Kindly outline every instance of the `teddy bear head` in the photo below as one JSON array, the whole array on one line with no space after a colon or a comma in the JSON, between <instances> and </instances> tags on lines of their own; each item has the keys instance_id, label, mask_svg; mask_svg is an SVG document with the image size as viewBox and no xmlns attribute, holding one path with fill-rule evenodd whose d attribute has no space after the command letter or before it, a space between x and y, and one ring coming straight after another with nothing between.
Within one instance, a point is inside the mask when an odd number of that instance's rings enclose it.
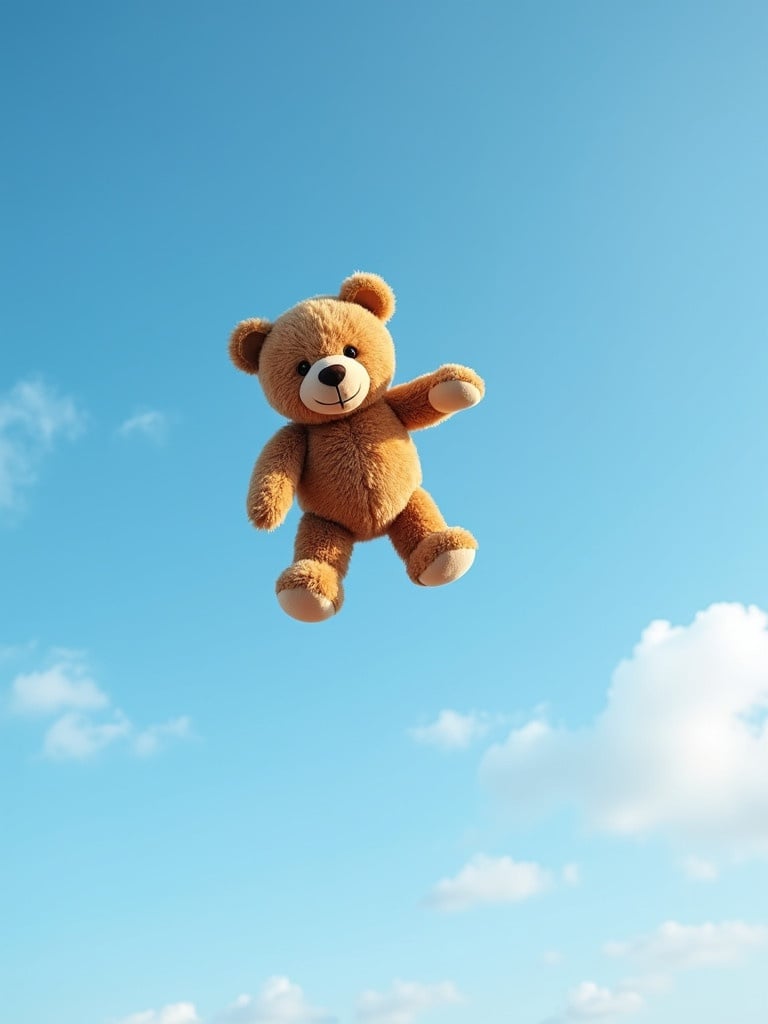
<instances>
[{"instance_id":1,"label":"teddy bear head","mask_svg":"<svg viewBox=\"0 0 768 1024\"><path fill-rule=\"evenodd\" d=\"M349 415L378 401L388 389L394 373L395 361L394 343L385 325L394 312L395 298L389 286L378 275L358 273L344 281L337 297L316 297L300 302L273 322L258 318L248 319L237 325L230 338L229 351L234 364L245 372L258 375L267 400L280 414L297 423L318 424Z\"/></svg>"}]
</instances>

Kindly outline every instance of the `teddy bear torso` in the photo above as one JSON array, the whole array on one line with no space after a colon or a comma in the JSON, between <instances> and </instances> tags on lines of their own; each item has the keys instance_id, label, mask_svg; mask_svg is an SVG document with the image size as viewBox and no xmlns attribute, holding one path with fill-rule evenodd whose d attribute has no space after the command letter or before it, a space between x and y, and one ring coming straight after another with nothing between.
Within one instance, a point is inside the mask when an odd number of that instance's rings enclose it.
<instances>
[{"instance_id":1,"label":"teddy bear torso","mask_svg":"<svg viewBox=\"0 0 768 1024\"><path fill-rule=\"evenodd\" d=\"M408 431L384 399L366 409L339 420L307 428L307 447L304 467L297 489L297 498L302 509L338 523L350 531L358 541L381 536L405 507L414 491L421 485L421 469L416 448Z\"/></svg>"}]
</instances>

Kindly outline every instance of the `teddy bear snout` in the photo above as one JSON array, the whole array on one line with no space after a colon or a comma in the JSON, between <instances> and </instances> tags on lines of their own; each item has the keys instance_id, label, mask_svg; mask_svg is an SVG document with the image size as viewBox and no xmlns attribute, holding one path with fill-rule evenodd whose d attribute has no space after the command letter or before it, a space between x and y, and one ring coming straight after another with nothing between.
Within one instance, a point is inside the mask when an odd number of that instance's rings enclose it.
<instances>
[{"instance_id":1,"label":"teddy bear snout","mask_svg":"<svg viewBox=\"0 0 768 1024\"><path fill-rule=\"evenodd\" d=\"M346 370L344 366L339 364L334 364L325 367L318 373L318 378L321 383L328 386L337 387L344 379L346 375Z\"/></svg>"},{"instance_id":2,"label":"teddy bear snout","mask_svg":"<svg viewBox=\"0 0 768 1024\"><path fill-rule=\"evenodd\" d=\"M315 360L310 369L303 377L299 390L299 398L306 407L313 412L331 416L348 414L361 406L367 397L371 384L368 372L361 363L350 357L335 353Z\"/></svg>"}]
</instances>

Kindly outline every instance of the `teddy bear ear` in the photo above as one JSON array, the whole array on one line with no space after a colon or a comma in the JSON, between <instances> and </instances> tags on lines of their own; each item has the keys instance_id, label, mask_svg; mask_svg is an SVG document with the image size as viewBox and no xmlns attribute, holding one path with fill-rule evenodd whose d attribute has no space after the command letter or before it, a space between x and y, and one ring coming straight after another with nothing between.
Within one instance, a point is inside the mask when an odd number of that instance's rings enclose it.
<instances>
[{"instance_id":1,"label":"teddy bear ear","mask_svg":"<svg viewBox=\"0 0 768 1024\"><path fill-rule=\"evenodd\" d=\"M361 305L372 313L383 322L389 321L395 310L395 296L388 284L378 275L367 273L356 273L344 281L339 292L339 299Z\"/></svg>"},{"instance_id":2,"label":"teddy bear ear","mask_svg":"<svg viewBox=\"0 0 768 1024\"><path fill-rule=\"evenodd\" d=\"M243 321L236 326L230 337L229 344L229 353L233 362L238 369L250 374L257 374L260 351L267 336L272 327L271 321L260 318L252 318Z\"/></svg>"}]
</instances>

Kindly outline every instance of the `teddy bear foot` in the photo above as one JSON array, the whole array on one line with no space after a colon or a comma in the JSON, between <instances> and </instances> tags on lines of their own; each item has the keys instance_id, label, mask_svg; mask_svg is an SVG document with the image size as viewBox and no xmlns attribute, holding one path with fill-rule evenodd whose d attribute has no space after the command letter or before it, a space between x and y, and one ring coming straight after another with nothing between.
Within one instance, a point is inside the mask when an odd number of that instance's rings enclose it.
<instances>
[{"instance_id":1,"label":"teddy bear foot","mask_svg":"<svg viewBox=\"0 0 768 1024\"><path fill-rule=\"evenodd\" d=\"M458 550L444 552L437 557L418 578L420 583L425 586L439 586L453 582L465 574L471 567L475 559L475 551L470 549L460 549Z\"/></svg>"},{"instance_id":2,"label":"teddy bear foot","mask_svg":"<svg viewBox=\"0 0 768 1024\"><path fill-rule=\"evenodd\" d=\"M302 559L291 566L282 573L277 582L276 589L278 601L282 609L291 617L301 622L322 622L333 616L339 609L343 601L343 590L337 573L329 564L309 559Z\"/></svg>"},{"instance_id":3,"label":"teddy bear foot","mask_svg":"<svg viewBox=\"0 0 768 1024\"><path fill-rule=\"evenodd\" d=\"M469 532L461 528L455 527L430 534L419 543L408 560L408 572L411 579L420 585L433 587L448 584L458 579L468 571L474 562L477 543Z\"/></svg>"},{"instance_id":4,"label":"teddy bear foot","mask_svg":"<svg viewBox=\"0 0 768 1024\"><path fill-rule=\"evenodd\" d=\"M328 599L320 595L316 595L306 588L291 588L279 592L277 596L280 606L290 617L303 622L317 622L324 621L334 615L336 610L332 602Z\"/></svg>"}]
</instances>

